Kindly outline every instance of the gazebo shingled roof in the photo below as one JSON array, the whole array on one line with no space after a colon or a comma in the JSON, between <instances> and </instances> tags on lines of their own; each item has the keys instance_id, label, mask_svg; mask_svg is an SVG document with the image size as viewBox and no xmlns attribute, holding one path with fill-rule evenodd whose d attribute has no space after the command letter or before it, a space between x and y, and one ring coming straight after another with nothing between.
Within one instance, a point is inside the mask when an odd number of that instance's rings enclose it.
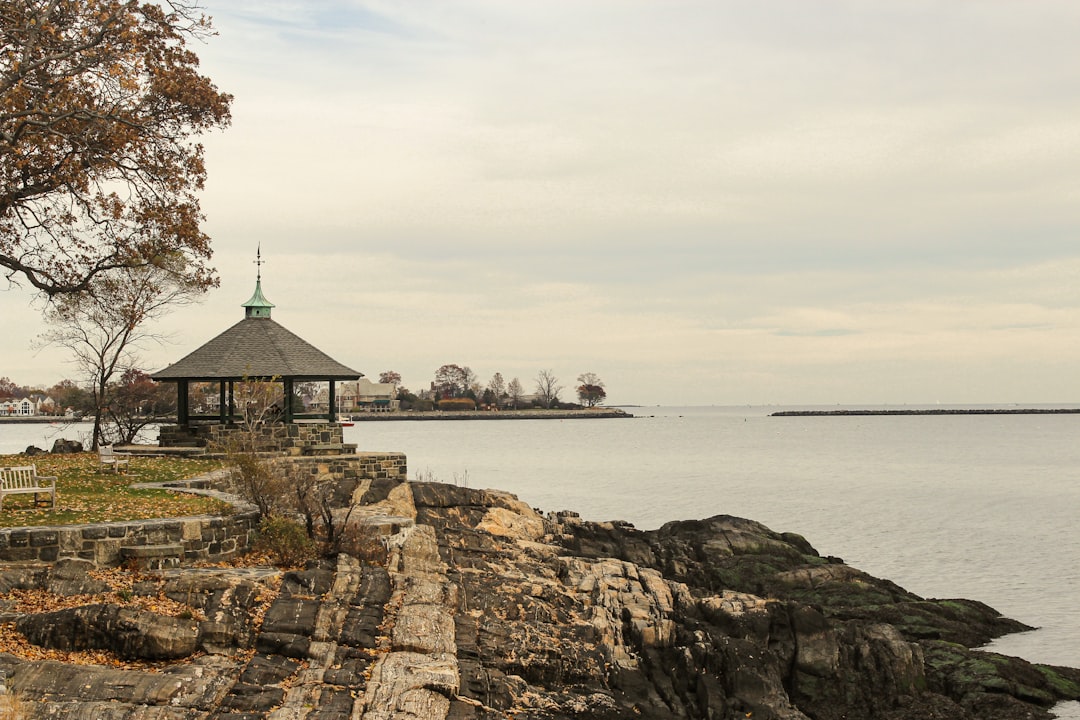
<instances>
[{"instance_id":1,"label":"gazebo shingled roof","mask_svg":"<svg viewBox=\"0 0 1080 720\"><path fill-rule=\"evenodd\" d=\"M247 378L290 378L300 380L355 380L364 375L342 364L268 317L261 318L247 317L175 363L151 375L154 380L173 381L184 379L194 381L241 380Z\"/></svg>"}]
</instances>

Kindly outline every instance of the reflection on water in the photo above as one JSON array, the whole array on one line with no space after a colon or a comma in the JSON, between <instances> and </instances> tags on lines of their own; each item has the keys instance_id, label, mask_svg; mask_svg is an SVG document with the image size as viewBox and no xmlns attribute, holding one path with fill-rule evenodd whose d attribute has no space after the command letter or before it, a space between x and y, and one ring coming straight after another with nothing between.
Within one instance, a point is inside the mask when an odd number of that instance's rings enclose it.
<instances>
[{"instance_id":1,"label":"reflection on water","mask_svg":"<svg viewBox=\"0 0 1080 720\"><path fill-rule=\"evenodd\" d=\"M45 450L50 450L57 439L80 441L85 447L90 448L93 429L93 422L70 422L60 421L44 423L27 423L7 421L0 421L0 454L23 453L30 445ZM143 429L135 442L156 444L158 431L155 423Z\"/></svg>"}]
</instances>

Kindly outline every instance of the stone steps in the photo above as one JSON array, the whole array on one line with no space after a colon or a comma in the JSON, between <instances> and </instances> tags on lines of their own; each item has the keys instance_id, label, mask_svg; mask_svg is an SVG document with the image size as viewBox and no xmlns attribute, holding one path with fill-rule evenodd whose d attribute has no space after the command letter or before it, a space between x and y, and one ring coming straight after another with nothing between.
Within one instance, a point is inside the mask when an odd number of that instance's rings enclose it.
<instances>
[{"instance_id":1,"label":"stone steps","mask_svg":"<svg viewBox=\"0 0 1080 720\"><path fill-rule=\"evenodd\" d=\"M184 546L180 544L162 544L158 545L129 546L120 548L120 556L123 561L134 563L140 570L160 570L168 568L176 568L181 565L185 555Z\"/></svg>"}]
</instances>

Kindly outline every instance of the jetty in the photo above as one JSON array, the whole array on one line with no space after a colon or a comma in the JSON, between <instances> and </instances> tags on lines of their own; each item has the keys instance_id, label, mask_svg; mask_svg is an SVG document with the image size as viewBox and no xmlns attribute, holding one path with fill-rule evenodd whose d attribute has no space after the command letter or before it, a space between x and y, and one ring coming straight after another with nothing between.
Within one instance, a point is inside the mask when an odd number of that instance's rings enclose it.
<instances>
[{"instance_id":1,"label":"jetty","mask_svg":"<svg viewBox=\"0 0 1080 720\"><path fill-rule=\"evenodd\" d=\"M771 413L769 417L806 417L829 416L885 416L908 415L922 416L937 415L1009 415L1080 414L1080 408L913 408L911 409L848 409L826 410L790 410Z\"/></svg>"}]
</instances>

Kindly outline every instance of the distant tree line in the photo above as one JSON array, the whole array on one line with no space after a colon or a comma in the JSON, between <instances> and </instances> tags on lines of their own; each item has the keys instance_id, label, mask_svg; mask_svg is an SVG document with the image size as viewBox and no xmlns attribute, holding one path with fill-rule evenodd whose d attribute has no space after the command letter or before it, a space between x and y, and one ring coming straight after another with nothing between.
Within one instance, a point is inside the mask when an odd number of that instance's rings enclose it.
<instances>
[{"instance_id":1,"label":"distant tree line","mask_svg":"<svg viewBox=\"0 0 1080 720\"><path fill-rule=\"evenodd\" d=\"M579 375L575 389L579 403L564 402L560 396L565 389L551 369L540 370L533 380L533 393L527 393L520 379L515 377L507 381L501 372L495 372L486 384L482 384L477 375L468 365L444 364L436 370L428 388L414 392L403 385L400 373L390 370L380 373L380 382L398 385L397 396L401 409L429 410L436 409L451 410L544 408L548 409L586 407L594 407L606 399L605 384L596 373L588 372Z\"/></svg>"},{"instance_id":2,"label":"distant tree line","mask_svg":"<svg viewBox=\"0 0 1080 720\"><path fill-rule=\"evenodd\" d=\"M110 378L100 393L96 393L89 385L82 385L70 379L65 379L49 387L19 385L6 377L0 378L0 401L28 398L47 398L52 401L47 414L75 419L93 419L100 417L97 430L99 443L132 443L144 427L160 418L176 414L175 393L172 388L156 383L144 372L136 368L126 368L114 378Z\"/></svg>"}]
</instances>

